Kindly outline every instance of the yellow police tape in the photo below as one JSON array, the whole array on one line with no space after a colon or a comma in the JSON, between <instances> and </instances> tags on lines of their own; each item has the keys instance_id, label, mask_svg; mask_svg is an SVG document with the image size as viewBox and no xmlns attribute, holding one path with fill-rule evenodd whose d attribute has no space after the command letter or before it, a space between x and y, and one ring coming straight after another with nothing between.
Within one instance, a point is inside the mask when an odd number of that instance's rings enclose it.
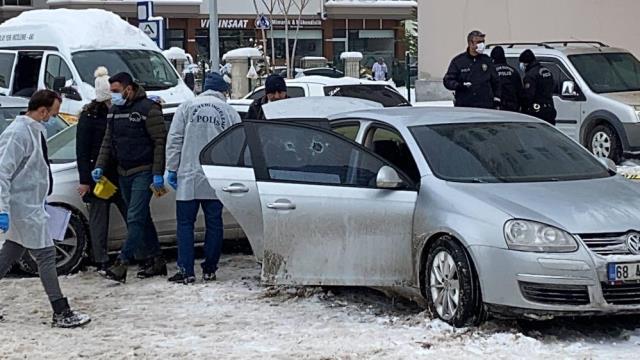
<instances>
[{"instance_id":1,"label":"yellow police tape","mask_svg":"<svg viewBox=\"0 0 640 360\"><path fill-rule=\"evenodd\" d=\"M626 178L632 180L640 180L640 174L621 174Z\"/></svg>"},{"instance_id":2,"label":"yellow police tape","mask_svg":"<svg viewBox=\"0 0 640 360\"><path fill-rule=\"evenodd\" d=\"M94 195L101 199L107 200L111 198L117 191L117 187L113 183L103 176L96 184L94 188Z\"/></svg>"}]
</instances>

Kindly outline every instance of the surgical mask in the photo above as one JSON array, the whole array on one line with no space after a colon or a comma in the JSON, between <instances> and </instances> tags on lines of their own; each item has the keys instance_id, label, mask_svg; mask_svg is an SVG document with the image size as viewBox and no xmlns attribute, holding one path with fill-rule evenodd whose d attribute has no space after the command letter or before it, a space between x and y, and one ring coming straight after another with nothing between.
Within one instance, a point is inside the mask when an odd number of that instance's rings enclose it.
<instances>
[{"instance_id":1,"label":"surgical mask","mask_svg":"<svg viewBox=\"0 0 640 360\"><path fill-rule=\"evenodd\" d=\"M526 64L524 63L520 63L519 66L522 72L525 72L526 70Z\"/></svg>"},{"instance_id":2,"label":"surgical mask","mask_svg":"<svg viewBox=\"0 0 640 360\"><path fill-rule=\"evenodd\" d=\"M112 104L117 106L121 106L125 105L126 101L121 93L112 93L111 96L112 96L111 100Z\"/></svg>"},{"instance_id":3,"label":"surgical mask","mask_svg":"<svg viewBox=\"0 0 640 360\"><path fill-rule=\"evenodd\" d=\"M483 41L482 43L478 43L476 47L476 52L480 54L483 54L486 47L485 43Z\"/></svg>"}]
</instances>

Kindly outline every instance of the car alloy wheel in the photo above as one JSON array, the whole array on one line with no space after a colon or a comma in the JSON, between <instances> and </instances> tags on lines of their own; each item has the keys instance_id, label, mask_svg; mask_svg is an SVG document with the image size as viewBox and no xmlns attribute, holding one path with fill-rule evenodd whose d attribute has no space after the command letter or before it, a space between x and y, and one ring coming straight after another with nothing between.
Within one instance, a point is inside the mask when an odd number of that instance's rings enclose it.
<instances>
[{"instance_id":1,"label":"car alloy wheel","mask_svg":"<svg viewBox=\"0 0 640 360\"><path fill-rule=\"evenodd\" d=\"M592 150L595 156L606 158L609 157L611 153L612 143L611 138L606 133L601 131L594 134L592 141Z\"/></svg>"},{"instance_id":2,"label":"car alloy wheel","mask_svg":"<svg viewBox=\"0 0 640 360\"><path fill-rule=\"evenodd\" d=\"M430 273L430 290L434 305L439 316L445 320L451 320L455 315L457 311L460 297L460 286L457 268L454 260L448 252L444 251L440 251L435 256Z\"/></svg>"},{"instance_id":3,"label":"car alloy wheel","mask_svg":"<svg viewBox=\"0 0 640 360\"><path fill-rule=\"evenodd\" d=\"M615 129L610 125L606 123L601 123L593 128L588 134L587 142L586 144L590 151L597 157L608 158L617 163L621 162L622 156L622 149L620 139Z\"/></svg>"}]
</instances>

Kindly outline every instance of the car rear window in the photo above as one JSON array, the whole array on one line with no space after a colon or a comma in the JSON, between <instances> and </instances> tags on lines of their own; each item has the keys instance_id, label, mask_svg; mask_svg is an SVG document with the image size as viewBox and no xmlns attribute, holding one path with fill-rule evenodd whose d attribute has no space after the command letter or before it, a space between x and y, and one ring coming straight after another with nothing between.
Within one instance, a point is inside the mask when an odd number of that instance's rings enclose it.
<instances>
[{"instance_id":1,"label":"car rear window","mask_svg":"<svg viewBox=\"0 0 640 360\"><path fill-rule=\"evenodd\" d=\"M324 89L325 96L333 96L350 97L373 101L379 103L385 107L389 107L410 106L407 100L394 89L387 85L344 85L340 86L326 86Z\"/></svg>"}]
</instances>

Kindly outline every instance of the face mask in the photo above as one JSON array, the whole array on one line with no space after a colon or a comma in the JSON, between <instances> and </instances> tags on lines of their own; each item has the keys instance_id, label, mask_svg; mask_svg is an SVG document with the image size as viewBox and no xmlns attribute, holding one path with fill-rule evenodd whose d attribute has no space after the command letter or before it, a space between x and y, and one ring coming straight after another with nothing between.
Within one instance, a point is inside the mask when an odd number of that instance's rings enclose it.
<instances>
[{"instance_id":1,"label":"face mask","mask_svg":"<svg viewBox=\"0 0 640 360\"><path fill-rule=\"evenodd\" d=\"M111 100L112 104L113 104L117 106L121 106L125 105L126 101L121 93L113 93L111 94L112 98Z\"/></svg>"},{"instance_id":2,"label":"face mask","mask_svg":"<svg viewBox=\"0 0 640 360\"><path fill-rule=\"evenodd\" d=\"M526 68L526 64L522 63L520 63L519 66L522 72L525 72Z\"/></svg>"},{"instance_id":3,"label":"face mask","mask_svg":"<svg viewBox=\"0 0 640 360\"><path fill-rule=\"evenodd\" d=\"M478 54L483 54L486 47L485 43L478 43L476 47L476 52L480 53Z\"/></svg>"}]
</instances>

